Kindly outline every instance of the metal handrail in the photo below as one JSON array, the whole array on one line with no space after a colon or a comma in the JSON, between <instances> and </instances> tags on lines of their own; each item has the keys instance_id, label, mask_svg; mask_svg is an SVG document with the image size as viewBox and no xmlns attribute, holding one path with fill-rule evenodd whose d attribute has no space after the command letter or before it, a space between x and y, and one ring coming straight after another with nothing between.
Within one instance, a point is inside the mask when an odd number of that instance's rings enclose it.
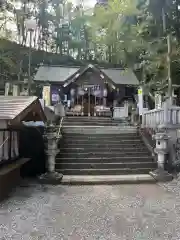
<instances>
[{"instance_id":1,"label":"metal handrail","mask_svg":"<svg viewBox=\"0 0 180 240\"><path fill-rule=\"evenodd\" d=\"M57 136L59 138L61 131L63 120L63 116L60 121L60 123Z\"/></svg>"}]
</instances>

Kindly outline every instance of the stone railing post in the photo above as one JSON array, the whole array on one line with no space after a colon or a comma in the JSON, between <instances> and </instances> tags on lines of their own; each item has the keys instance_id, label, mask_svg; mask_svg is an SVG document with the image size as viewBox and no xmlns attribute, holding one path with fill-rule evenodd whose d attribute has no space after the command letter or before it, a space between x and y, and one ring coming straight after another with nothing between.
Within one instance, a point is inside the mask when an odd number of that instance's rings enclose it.
<instances>
[{"instance_id":1,"label":"stone railing post","mask_svg":"<svg viewBox=\"0 0 180 240\"><path fill-rule=\"evenodd\" d=\"M47 159L46 164L47 172L39 177L39 178L43 183L50 184L57 184L61 182L63 176L61 173L57 173L55 170L55 160L56 156L59 151L58 146L58 140L59 140L61 136L59 136L56 130L56 126L52 124L50 124L50 125L46 127L46 131L44 137L44 138L46 142L46 150Z\"/></svg>"},{"instance_id":2,"label":"stone railing post","mask_svg":"<svg viewBox=\"0 0 180 240\"><path fill-rule=\"evenodd\" d=\"M145 128L146 124L146 113L143 113L142 116L142 123L141 127L144 128Z\"/></svg>"}]
</instances>

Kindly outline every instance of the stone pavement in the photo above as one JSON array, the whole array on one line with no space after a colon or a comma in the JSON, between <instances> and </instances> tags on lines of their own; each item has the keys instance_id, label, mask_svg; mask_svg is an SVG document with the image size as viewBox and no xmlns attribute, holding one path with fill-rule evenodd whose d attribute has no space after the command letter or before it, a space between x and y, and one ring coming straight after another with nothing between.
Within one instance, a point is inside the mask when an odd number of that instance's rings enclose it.
<instances>
[{"instance_id":1,"label":"stone pavement","mask_svg":"<svg viewBox=\"0 0 180 240\"><path fill-rule=\"evenodd\" d=\"M180 199L179 195L171 191L171 185L163 184L161 186L144 184L140 185L88 186L42 186L36 183L33 183L19 187L13 195L7 200L0 204L0 240L82 240L138 240L161 240L163 239L180 240ZM180 185L175 182L173 186L180 193ZM169 191L166 190L169 185Z\"/></svg>"}]
</instances>

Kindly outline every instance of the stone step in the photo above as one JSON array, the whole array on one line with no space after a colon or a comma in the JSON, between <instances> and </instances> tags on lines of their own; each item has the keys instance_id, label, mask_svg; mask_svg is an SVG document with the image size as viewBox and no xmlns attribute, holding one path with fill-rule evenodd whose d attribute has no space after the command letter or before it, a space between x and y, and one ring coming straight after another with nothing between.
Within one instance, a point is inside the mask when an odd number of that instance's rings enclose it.
<instances>
[{"instance_id":1,"label":"stone step","mask_svg":"<svg viewBox=\"0 0 180 240\"><path fill-rule=\"evenodd\" d=\"M122 123L104 122L90 122L86 121L88 122L71 122L73 123L69 122L63 122L63 127L70 126L81 126L83 127L89 125L87 126L92 126L92 124L95 126L122 126ZM127 123L126 125L124 122L124 126L128 126L129 124Z\"/></svg>"},{"instance_id":2,"label":"stone step","mask_svg":"<svg viewBox=\"0 0 180 240\"><path fill-rule=\"evenodd\" d=\"M98 139L88 138L82 139L84 138L63 138L61 141L62 144L63 142L67 144L71 143L75 143L84 144L82 143L89 144L87 143L92 144L107 144L109 143L110 145L115 144L130 144L128 145L135 144L141 144L141 142L143 146L143 142L142 140L137 138L131 139L132 138L122 139L118 139L114 138L113 140L113 138L109 139L103 138Z\"/></svg>"},{"instance_id":3,"label":"stone step","mask_svg":"<svg viewBox=\"0 0 180 240\"><path fill-rule=\"evenodd\" d=\"M95 135L90 133L88 136L82 133L69 133L63 134L62 132L63 137L72 137L87 138L87 137L90 138L114 138L112 137L117 138L127 138L134 137L138 138L136 137L140 138L139 134L136 132L135 134L134 132L132 133L124 132L126 133L122 133L118 135L114 135L113 132L111 135L110 133L106 134L107 133L101 134L97 134Z\"/></svg>"},{"instance_id":4,"label":"stone step","mask_svg":"<svg viewBox=\"0 0 180 240\"><path fill-rule=\"evenodd\" d=\"M131 148L131 144L144 145L143 141L140 139L118 139L114 138L108 139L95 139L89 138L85 139L79 138L65 138L60 140L61 143L70 144L74 143L81 144L86 144L84 145L91 144L95 145L99 144L108 145L108 144L112 147L113 144L117 145L117 144L121 145L122 144L128 144Z\"/></svg>"},{"instance_id":5,"label":"stone step","mask_svg":"<svg viewBox=\"0 0 180 240\"><path fill-rule=\"evenodd\" d=\"M76 139L78 140L65 140L61 142L60 143L61 148L107 148L109 152L111 148L145 148L145 145L140 141L135 141L131 140L127 141L119 141L115 140L110 141L106 140L101 141L89 140L83 141Z\"/></svg>"},{"instance_id":6,"label":"stone step","mask_svg":"<svg viewBox=\"0 0 180 240\"><path fill-rule=\"evenodd\" d=\"M124 142L112 141L114 142L103 141L100 143L99 143L95 141L85 141L87 142L73 141L73 140L71 141L60 143L60 149L63 148L84 148L88 149L93 147L94 148L105 148L109 149L113 147L118 147L119 149L130 148L138 148L142 146L145 147L143 146L145 145L140 142L134 143L134 141L128 143Z\"/></svg>"},{"instance_id":7,"label":"stone step","mask_svg":"<svg viewBox=\"0 0 180 240\"><path fill-rule=\"evenodd\" d=\"M76 122L94 122L92 123L96 122L100 122L101 124L101 122L114 123L122 123L120 124L128 123L128 120L119 119L115 119L117 120L107 117L106 118L100 117L84 117L80 116L82 117L67 117L63 119L63 123L66 122L71 122L69 123Z\"/></svg>"},{"instance_id":8,"label":"stone step","mask_svg":"<svg viewBox=\"0 0 180 240\"><path fill-rule=\"evenodd\" d=\"M83 125L83 128L90 128L88 129L93 128L98 128L96 129L104 128L115 129L119 129L121 128L122 130L126 130L130 132L130 130L136 130L137 132L137 127L130 126L128 125L129 126L124 125L112 126L105 126L101 125L99 126L95 126L93 122L92 124L87 126L86 124L82 125L79 125L71 124L67 126L66 124L66 126L62 125L63 130L64 129L69 128L73 129L74 128L80 128L78 129L82 128Z\"/></svg>"},{"instance_id":9,"label":"stone step","mask_svg":"<svg viewBox=\"0 0 180 240\"><path fill-rule=\"evenodd\" d=\"M125 123L117 122L107 122L103 121L101 122L97 122L93 121L95 122L89 121L81 122L75 121L71 122L67 121L64 121L62 125L65 126L86 126L86 125L90 126L94 125L93 126L97 125L98 126L120 126L127 127L131 127L129 123L123 122Z\"/></svg>"},{"instance_id":10,"label":"stone step","mask_svg":"<svg viewBox=\"0 0 180 240\"><path fill-rule=\"evenodd\" d=\"M84 184L82 185L88 184L86 185L95 184L104 184L108 185L117 184L131 184L150 183L154 183L155 181L154 177L153 179L149 174L140 174L136 175L130 174L132 175L105 175L107 176L99 175L90 176L88 175L64 175L61 183L63 184L67 184L76 185L74 184L80 185Z\"/></svg>"},{"instance_id":11,"label":"stone step","mask_svg":"<svg viewBox=\"0 0 180 240\"><path fill-rule=\"evenodd\" d=\"M94 122L100 121L104 121L115 122L113 121L117 122L116 121L120 122L124 122L126 120L113 120L112 118L108 117L100 117L96 116L98 117L90 116L91 117L85 116L76 116L72 117L74 116L68 116L70 117L66 117L62 120L65 121L94 121L92 122L96 121Z\"/></svg>"},{"instance_id":12,"label":"stone step","mask_svg":"<svg viewBox=\"0 0 180 240\"><path fill-rule=\"evenodd\" d=\"M131 133L135 134L137 133L137 129L136 127L132 127L116 126L93 126L95 125L90 126L86 125L88 126L63 126L62 129L62 133L67 134L89 134L109 134L133 134Z\"/></svg>"},{"instance_id":13,"label":"stone step","mask_svg":"<svg viewBox=\"0 0 180 240\"><path fill-rule=\"evenodd\" d=\"M113 157L122 157L120 156L128 157L130 158L135 156L138 157L142 157L150 155L148 152L135 152L137 153L131 152L126 152L122 151L114 152L96 152L87 152L83 151L85 152L61 152L57 155L60 159L60 157L64 158L69 157L80 158L97 157L109 157L110 160Z\"/></svg>"},{"instance_id":14,"label":"stone step","mask_svg":"<svg viewBox=\"0 0 180 240\"><path fill-rule=\"evenodd\" d=\"M76 138L81 139L121 139L119 140L124 139L133 139L131 138L136 139L141 139L138 133L134 134L136 133L128 133L130 134L125 133L125 134L123 133L118 135L110 134L99 134L93 135L95 134L89 134L88 136L84 134L68 133L66 134L62 134L63 138L64 139L71 139L73 138L78 139Z\"/></svg>"},{"instance_id":15,"label":"stone step","mask_svg":"<svg viewBox=\"0 0 180 240\"><path fill-rule=\"evenodd\" d=\"M121 124L128 123L128 120L121 120L119 119L115 120L110 118L88 118L78 117L80 118L75 117L73 118L65 118L63 119L63 123L66 122L72 123L75 122L83 122L81 123L91 122L96 123L94 122L104 123L102 122L109 123L119 123Z\"/></svg>"},{"instance_id":16,"label":"stone step","mask_svg":"<svg viewBox=\"0 0 180 240\"><path fill-rule=\"evenodd\" d=\"M109 137L107 133L106 135L104 134L95 134L97 135L93 134L92 135L80 134L62 134L62 138L65 139L73 139L77 140L75 139L84 140L100 140L98 141L105 140L140 140L142 141L140 136L139 136L136 134L125 134L127 135L119 134L115 134L113 138L112 134L108 134L110 135Z\"/></svg>"},{"instance_id":17,"label":"stone step","mask_svg":"<svg viewBox=\"0 0 180 240\"><path fill-rule=\"evenodd\" d=\"M56 169L56 171L62 173L64 175L116 175L133 174L149 174L150 171L154 170L154 168L136 168L134 169L128 168L120 169Z\"/></svg>"},{"instance_id":18,"label":"stone step","mask_svg":"<svg viewBox=\"0 0 180 240\"><path fill-rule=\"evenodd\" d=\"M90 163L86 162L82 163L77 163L76 161L72 163L56 163L55 169L97 169L110 169L108 170L115 169L136 169L143 168L155 169L157 165L155 162L135 162L117 163L112 162L106 163L103 162L99 163Z\"/></svg>"},{"instance_id":19,"label":"stone step","mask_svg":"<svg viewBox=\"0 0 180 240\"><path fill-rule=\"evenodd\" d=\"M65 119L64 118L63 123L66 122L72 123L75 122L79 122L84 123L89 122L96 123L94 122L105 123L119 123L123 124L124 123L128 123L128 121L113 120L108 118L104 119L87 119L89 118L83 119L79 119L75 118L73 119Z\"/></svg>"},{"instance_id":20,"label":"stone step","mask_svg":"<svg viewBox=\"0 0 180 240\"><path fill-rule=\"evenodd\" d=\"M138 156L124 156L110 157L112 158L106 157L102 157L98 156L82 158L76 158L76 156L68 157L58 157L57 155L56 160L56 162L59 163L82 163L86 162L91 163L107 163L111 162L118 163L135 162L143 162L141 163L148 162L154 162L153 158L150 156L142 156L144 157Z\"/></svg>"},{"instance_id":21,"label":"stone step","mask_svg":"<svg viewBox=\"0 0 180 240\"><path fill-rule=\"evenodd\" d=\"M99 152L104 153L105 150L112 153L117 152L121 152L119 151L126 153L124 154L128 153L132 154L142 153L146 154L149 153L147 149L145 147L141 147L137 145L137 147L135 148L130 147L126 148L120 148L118 144L117 147L114 147L114 145L110 146L103 145L99 147L95 147L91 145L90 145L87 147L86 145L77 147L78 146L74 147L67 146L65 145L66 146L61 146L60 151L60 153L72 153L76 154L77 153L92 152L96 153Z\"/></svg>"}]
</instances>

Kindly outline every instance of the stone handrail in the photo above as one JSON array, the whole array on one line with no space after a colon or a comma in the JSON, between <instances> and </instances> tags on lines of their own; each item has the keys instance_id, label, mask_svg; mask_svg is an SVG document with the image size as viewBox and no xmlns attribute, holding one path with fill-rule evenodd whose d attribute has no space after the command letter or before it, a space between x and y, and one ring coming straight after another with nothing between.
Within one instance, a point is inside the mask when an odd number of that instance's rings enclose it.
<instances>
[{"instance_id":1,"label":"stone handrail","mask_svg":"<svg viewBox=\"0 0 180 240\"><path fill-rule=\"evenodd\" d=\"M174 106L170 106L172 107L166 107L159 109L150 110L143 113L142 118L142 128L146 128L155 129L160 125L162 124L166 124L179 125L180 123L180 107Z\"/></svg>"}]
</instances>

